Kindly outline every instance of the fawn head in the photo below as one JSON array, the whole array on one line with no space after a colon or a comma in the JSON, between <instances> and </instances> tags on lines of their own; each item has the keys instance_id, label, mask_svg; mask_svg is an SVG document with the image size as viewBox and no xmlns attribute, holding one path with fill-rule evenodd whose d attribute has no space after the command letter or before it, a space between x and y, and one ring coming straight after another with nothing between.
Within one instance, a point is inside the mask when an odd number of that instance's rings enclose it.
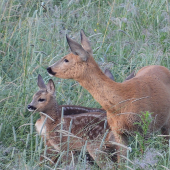
<instances>
[{"instance_id":1,"label":"fawn head","mask_svg":"<svg viewBox=\"0 0 170 170\"><path fill-rule=\"evenodd\" d=\"M90 43L85 35L83 30L82 29L80 33L81 37L81 45L78 43L69 38L66 34L66 37L67 41L71 50L71 53L67 55L60 60L55 63L49 67L47 69L48 73L51 75L61 78L70 79L75 79L80 77L78 76L83 76L83 73L84 75L86 71L85 70L89 68L87 67L90 62L86 62L90 59L93 60L92 54L92 50L90 44Z\"/></svg>"},{"instance_id":2,"label":"fawn head","mask_svg":"<svg viewBox=\"0 0 170 170\"><path fill-rule=\"evenodd\" d=\"M55 95L55 87L54 83L52 79L50 79L47 85L45 85L43 80L40 74L38 76L38 80L37 84L39 88L39 91L34 94L32 102L27 106L28 110L31 111L35 111L35 110L39 112L46 112L47 109L50 109L51 105L55 102L56 104Z\"/></svg>"}]
</instances>

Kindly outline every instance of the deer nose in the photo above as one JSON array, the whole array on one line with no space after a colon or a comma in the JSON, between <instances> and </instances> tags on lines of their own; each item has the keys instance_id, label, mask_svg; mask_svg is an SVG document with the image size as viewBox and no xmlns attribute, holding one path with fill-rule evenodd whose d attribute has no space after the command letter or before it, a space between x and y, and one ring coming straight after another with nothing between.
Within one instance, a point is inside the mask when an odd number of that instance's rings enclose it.
<instances>
[{"instance_id":1,"label":"deer nose","mask_svg":"<svg viewBox=\"0 0 170 170\"><path fill-rule=\"evenodd\" d=\"M27 108L29 111L33 111L37 109L33 106L29 105L28 104Z\"/></svg>"},{"instance_id":2,"label":"deer nose","mask_svg":"<svg viewBox=\"0 0 170 170\"><path fill-rule=\"evenodd\" d=\"M53 75L57 74L56 73L52 71L51 67L48 67L47 70L49 74Z\"/></svg>"},{"instance_id":3,"label":"deer nose","mask_svg":"<svg viewBox=\"0 0 170 170\"><path fill-rule=\"evenodd\" d=\"M50 66L49 68L48 66L47 71L50 73L52 71Z\"/></svg>"}]
</instances>

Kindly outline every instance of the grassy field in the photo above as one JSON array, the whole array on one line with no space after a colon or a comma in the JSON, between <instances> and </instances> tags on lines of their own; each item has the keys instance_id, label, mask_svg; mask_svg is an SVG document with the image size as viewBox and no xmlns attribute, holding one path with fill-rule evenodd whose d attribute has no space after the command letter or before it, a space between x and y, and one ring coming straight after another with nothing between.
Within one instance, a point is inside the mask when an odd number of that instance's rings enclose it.
<instances>
[{"instance_id":1,"label":"grassy field","mask_svg":"<svg viewBox=\"0 0 170 170\"><path fill-rule=\"evenodd\" d=\"M46 162L39 166L39 157L42 143L40 137L35 133L34 123L40 114L32 114L27 110L27 106L31 101L33 94L38 90L37 83L37 77L40 72L46 83L50 77L47 73L46 68L69 52L69 48L66 42L65 34L68 34L77 41L80 41L79 33L82 28L91 41L95 59L103 70L108 67L113 74L117 82L123 81L128 74L132 71L151 64L156 64L165 66L170 69L170 2L167 0L145 0L141 1L137 0L109 0L105 1L99 0L57 0L46 0L42 2L39 0L0 0L0 169L42 169L67 168L64 164L49 165ZM127 161L124 166L128 169L162 169L170 169L170 146L162 144L163 139L157 134L150 134L151 138L147 141L143 141L142 135L137 134L135 138L130 138L129 146L133 149L127 156ZM72 80L65 80L53 78L56 85L57 97L59 104L72 104L90 107L100 107L100 105L93 99L91 95L76 82ZM85 169L86 160L84 158L75 165L76 169ZM144 147L144 154L141 153L139 145L142 143ZM88 169L98 169L96 165L89 165Z\"/></svg>"}]
</instances>

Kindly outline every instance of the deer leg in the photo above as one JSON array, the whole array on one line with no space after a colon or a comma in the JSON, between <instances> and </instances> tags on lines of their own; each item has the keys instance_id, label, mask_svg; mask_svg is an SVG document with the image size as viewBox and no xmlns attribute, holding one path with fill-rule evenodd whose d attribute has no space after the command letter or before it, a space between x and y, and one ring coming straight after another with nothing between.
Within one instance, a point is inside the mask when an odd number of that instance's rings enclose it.
<instances>
[{"instance_id":1,"label":"deer leg","mask_svg":"<svg viewBox=\"0 0 170 170\"><path fill-rule=\"evenodd\" d=\"M104 151L108 153L109 154L111 159L113 162L117 162L117 158L116 145L113 143L111 142L115 142L115 138L113 133L114 132L110 131L107 136L105 140L105 146Z\"/></svg>"},{"instance_id":2,"label":"deer leg","mask_svg":"<svg viewBox=\"0 0 170 170\"><path fill-rule=\"evenodd\" d=\"M58 158L58 152L50 148L49 147L46 151L46 155L45 157L42 153L40 156L40 161L42 161L46 159L46 157L47 157L51 165L52 164L56 162L57 162Z\"/></svg>"},{"instance_id":3,"label":"deer leg","mask_svg":"<svg viewBox=\"0 0 170 170\"><path fill-rule=\"evenodd\" d=\"M168 144L169 138L170 140L169 131L169 126L167 125L166 127L166 125L162 127L161 130L161 134L164 135L165 135L166 142L164 143Z\"/></svg>"},{"instance_id":4,"label":"deer leg","mask_svg":"<svg viewBox=\"0 0 170 170\"><path fill-rule=\"evenodd\" d=\"M40 161L42 161L46 159L47 157L48 159L51 165L52 164L56 162L57 162L58 158L58 151L54 149L50 142L51 141L46 140L46 144L47 148L46 151L46 155L44 156L43 152L40 156Z\"/></svg>"},{"instance_id":5,"label":"deer leg","mask_svg":"<svg viewBox=\"0 0 170 170\"><path fill-rule=\"evenodd\" d=\"M100 150L100 144L96 144L95 142L92 144L93 143L87 144L87 150L92 158L94 159L97 164L101 169L108 170L113 170L114 168L112 164L113 164L113 162L109 160L108 156L104 149Z\"/></svg>"},{"instance_id":6,"label":"deer leg","mask_svg":"<svg viewBox=\"0 0 170 170\"><path fill-rule=\"evenodd\" d=\"M115 147L117 151L117 158L118 164L121 160L121 155L124 156L126 156L127 151L127 147L126 149L128 143L128 139L126 135L124 134L120 134L114 131L113 132L116 144L117 143L118 143Z\"/></svg>"}]
</instances>

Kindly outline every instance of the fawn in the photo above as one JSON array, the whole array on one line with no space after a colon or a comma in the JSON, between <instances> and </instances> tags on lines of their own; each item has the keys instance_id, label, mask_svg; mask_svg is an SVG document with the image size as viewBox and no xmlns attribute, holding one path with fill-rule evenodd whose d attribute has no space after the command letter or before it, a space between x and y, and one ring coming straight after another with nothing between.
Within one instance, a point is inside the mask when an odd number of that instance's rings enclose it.
<instances>
[{"instance_id":1,"label":"fawn","mask_svg":"<svg viewBox=\"0 0 170 170\"><path fill-rule=\"evenodd\" d=\"M41 118L37 120L35 125L37 132L43 136L46 135L46 145L55 149L55 153L57 151L67 150L68 142L68 136L70 137L69 146L69 150L81 151L82 146L83 146L87 140L87 150L91 157L95 160L99 167L103 169L107 167L107 153L115 151L115 146L109 141L114 141L114 137L112 132L106 123L106 114L104 110L100 109L89 108L77 106L59 105L57 103L55 95L55 87L54 83L51 78L46 86L40 74L38 77L38 87L41 89L37 92L36 92L31 103L28 106L28 110L31 111L44 112L40 114ZM105 142L101 148L101 141L107 129L108 133L105 140ZM60 138L61 128L61 121L63 121L63 130L62 128L63 133L62 138ZM64 107L64 113L63 120L61 120L61 108ZM72 120L71 132L69 134L70 121ZM47 119L44 126L42 127L44 121L46 117L47 114ZM115 160L115 156L110 156L113 161ZM51 153L50 147L47 151L47 153Z\"/></svg>"},{"instance_id":2,"label":"fawn","mask_svg":"<svg viewBox=\"0 0 170 170\"><path fill-rule=\"evenodd\" d=\"M141 117L144 112L148 111L153 114L151 114L152 122L150 125L149 130L150 132L160 130L163 135L169 135L170 125L170 71L166 68L162 66L154 65L147 66L140 69L136 75L136 76L122 83L118 83L113 81L106 76L101 70L98 65L95 61L92 56L92 49L89 42L82 29L80 33L81 37L81 45L70 38L66 34L67 41L71 50L71 52L55 63L47 68L49 74L59 78L69 79L73 79L79 82L85 89L89 91L94 98L107 112L107 119L110 126L114 135L115 141L122 144L127 145L127 139L128 135L132 134L136 131L142 132L142 128L136 124L141 121ZM118 161L120 161L120 156L121 154L125 155L126 150L119 146L116 148L121 152L118 155Z\"/></svg>"}]
</instances>

